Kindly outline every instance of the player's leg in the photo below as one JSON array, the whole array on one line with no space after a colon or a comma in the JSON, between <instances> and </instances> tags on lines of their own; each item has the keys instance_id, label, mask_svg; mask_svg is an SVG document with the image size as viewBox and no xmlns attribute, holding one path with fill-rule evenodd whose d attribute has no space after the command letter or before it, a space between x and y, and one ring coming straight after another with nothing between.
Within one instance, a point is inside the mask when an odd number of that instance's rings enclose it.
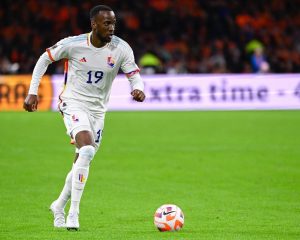
<instances>
[{"instance_id":1,"label":"player's leg","mask_svg":"<svg viewBox=\"0 0 300 240\"><path fill-rule=\"evenodd\" d=\"M78 229L79 227L78 214L79 216L79 206L81 198L88 176L90 163L96 151L95 148L96 146L96 150L99 146L99 140L101 136L101 128L104 124L104 116L100 116L96 119L89 113L87 113L85 109L82 109L76 105L69 104L71 105L65 105L64 109L60 109L64 112L64 120L67 132L71 137L75 139L76 145L78 149L78 158L74 164L72 169L71 194L71 204L69 212L66 223L66 227L70 229Z\"/></svg>"},{"instance_id":2,"label":"player's leg","mask_svg":"<svg viewBox=\"0 0 300 240\"><path fill-rule=\"evenodd\" d=\"M72 185L73 165L72 168L68 174L67 175L64 186L58 198L51 204L50 209L52 212L54 216L54 227L59 227L57 228L64 227L65 227L65 213L64 209L67 203L70 198L71 194ZM77 159L79 155L76 151L74 162L76 162Z\"/></svg>"},{"instance_id":3,"label":"player's leg","mask_svg":"<svg viewBox=\"0 0 300 240\"><path fill-rule=\"evenodd\" d=\"M94 148L94 153L97 152L101 142L104 125L104 115L93 116L89 115L90 131L78 131L84 129L84 127L78 129L73 131L74 136L75 135L77 147L80 148L79 157L74 165L78 172L75 173L74 167L73 170L72 189L71 198L71 202L70 211L67 220L67 229L77 229L79 226L78 216L79 210L80 200L83 193L84 186L86 182L88 175L89 166L92 159L93 151L91 146L95 147ZM88 154L90 157L86 158ZM85 181L79 181L83 179ZM90 152L90 154L86 153ZM82 171L81 173L78 171Z\"/></svg>"},{"instance_id":4,"label":"player's leg","mask_svg":"<svg viewBox=\"0 0 300 240\"><path fill-rule=\"evenodd\" d=\"M75 137L76 141L76 144L79 149L79 156L73 167L72 190L71 197L71 201L70 212L79 212L79 205L80 201L88 176L90 163L95 155L95 150L93 137L91 131L81 131L77 133Z\"/></svg>"},{"instance_id":5,"label":"player's leg","mask_svg":"<svg viewBox=\"0 0 300 240\"><path fill-rule=\"evenodd\" d=\"M72 168L70 171L67 175L65 182L65 184L60 194L60 195L56 201L56 207L59 208L64 209L67 203L70 198L71 194L72 182L73 165L72 164ZM78 158L79 154L77 152L75 155L74 164Z\"/></svg>"},{"instance_id":6,"label":"player's leg","mask_svg":"<svg viewBox=\"0 0 300 240\"><path fill-rule=\"evenodd\" d=\"M57 200L56 200L51 204L50 209L52 211L54 218L54 227L65 227L65 215L64 208L71 196L72 186L73 171L74 163L71 170L67 175L64 186ZM73 129L77 128L85 124L89 130L89 121L86 113L85 113L72 104L62 104L62 107L60 109L62 113L65 126L67 130L67 134L73 139L72 133ZM74 164L79 156L79 150L80 149L76 148L76 152Z\"/></svg>"},{"instance_id":7,"label":"player's leg","mask_svg":"<svg viewBox=\"0 0 300 240\"><path fill-rule=\"evenodd\" d=\"M78 219L80 202L89 173L89 169L90 163L95 155L94 138L92 132L87 130L80 131L84 128L79 128L81 129L76 131L73 133L75 136L76 144L79 149L79 154L78 158L73 167L72 182L71 199L71 203L69 213L67 218L66 227L69 229L79 229L79 223Z\"/></svg>"}]
</instances>

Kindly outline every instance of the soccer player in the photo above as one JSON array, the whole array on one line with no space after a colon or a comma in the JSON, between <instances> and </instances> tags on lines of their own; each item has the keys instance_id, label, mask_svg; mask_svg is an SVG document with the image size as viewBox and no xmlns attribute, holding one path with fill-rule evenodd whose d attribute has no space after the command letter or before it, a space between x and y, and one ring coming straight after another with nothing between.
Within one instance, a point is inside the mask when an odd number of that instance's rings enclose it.
<instances>
[{"instance_id":1,"label":"soccer player","mask_svg":"<svg viewBox=\"0 0 300 240\"><path fill-rule=\"evenodd\" d=\"M79 206L81 197L88 177L90 164L100 145L104 126L104 120L111 89L112 83L120 68L127 76L132 89L131 95L135 101L143 102L145 98L144 90L144 85L139 73L139 69L135 62L133 52L131 48L125 41L114 35L116 20L115 14L110 7L103 5L99 5L91 9L90 14L92 32L70 37L63 39L48 49L41 55L34 68L28 95L24 102L24 110L31 112L36 111L38 106L38 100L37 96L39 84L50 63L62 59L66 59L65 66L65 84L64 89L59 98L59 109L62 114L67 131L70 136L75 142L76 150L76 154L72 169L67 175L65 184L58 198L51 204L50 209L54 216L54 227L65 227L69 230L79 228ZM72 200L66 222L64 209L69 198Z\"/></svg>"}]
</instances>

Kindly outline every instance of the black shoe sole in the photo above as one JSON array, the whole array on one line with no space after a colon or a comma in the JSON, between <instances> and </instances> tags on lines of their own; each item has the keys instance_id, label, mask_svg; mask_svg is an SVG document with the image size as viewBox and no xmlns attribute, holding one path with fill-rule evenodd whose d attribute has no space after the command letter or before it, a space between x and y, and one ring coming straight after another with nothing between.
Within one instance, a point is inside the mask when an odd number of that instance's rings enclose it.
<instances>
[{"instance_id":1,"label":"black shoe sole","mask_svg":"<svg viewBox=\"0 0 300 240\"><path fill-rule=\"evenodd\" d=\"M67 230L70 231L78 231L78 228L68 228L67 226Z\"/></svg>"}]
</instances>

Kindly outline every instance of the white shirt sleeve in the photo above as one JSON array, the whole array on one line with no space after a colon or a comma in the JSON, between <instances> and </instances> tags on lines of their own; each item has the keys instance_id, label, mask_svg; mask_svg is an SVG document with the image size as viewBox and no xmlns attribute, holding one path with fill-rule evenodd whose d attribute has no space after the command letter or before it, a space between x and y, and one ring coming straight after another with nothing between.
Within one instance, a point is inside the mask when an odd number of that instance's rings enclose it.
<instances>
[{"instance_id":1,"label":"white shirt sleeve","mask_svg":"<svg viewBox=\"0 0 300 240\"><path fill-rule=\"evenodd\" d=\"M37 95L38 92L38 88L42 77L45 73L48 67L48 65L52 63L47 53L45 51L45 53L41 55L35 66L33 71L31 83L30 82L29 94Z\"/></svg>"},{"instance_id":2,"label":"white shirt sleeve","mask_svg":"<svg viewBox=\"0 0 300 240\"><path fill-rule=\"evenodd\" d=\"M33 71L31 83L30 82L29 94L37 95L41 79L45 73L48 67L52 62L57 61L64 58L68 58L71 46L72 45L68 44L70 38L65 38L58 42L53 46L49 48L47 48L45 53L41 55L35 66Z\"/></svg>"},{"instance_id":3,"label":"white shirt sleeve","mask_svg":"<svg viewBox=\"0 0 300 240\"><path fill-rule=\"evenodd\" d=\"M122 71L126 74L129 74L134 71L139 70L138 66L136 65L134 57L133 52L130 47L130 49L126 49L126 51L124 51L124 58L122 63L121 66Z\"/></svg>"},{"instance_id":4,"label":"white shirt sleeve","mask_svg":"<svg viewBox=\"0 0 300 240\"><path fill-rule=\"evenodd\" d=\"M139 73L141 71L140 70L135 62L134 55L132 50L128 44L128 48L124 51L125 56L121 66L122 71L125 73L130 83L132 91L133 90L137 89L143 91L144 91L144 84L141 77Z\"/></svg>"},{"instance_id":5,"label":"white shirt sleeve","mask_svg":"<svg viewBox=\"0 0 300 240\"><path fill-rule=\"evenodd\" d=\"M72 44L71 46L70 42L72 38L73 37L69 37L61 40L51 47L46 49L47 54L48 52L49 58L50 58L52 62L57 61L64 58L69 58L69 54Z\"/></svg>"},{"instance_id":6,"label":"white shirt sleeve","mask_svg":"<svg viewBox=\"0 0 300 240\"><path fill-rule=\"evenodd\" d=\"M139 72L136 72L136 73L129 77L128 76L129 83L130 81L131 89L133 90L137 89L143 91L144 91L144 84L140 75Z\"/></svg>"}]
</instances>

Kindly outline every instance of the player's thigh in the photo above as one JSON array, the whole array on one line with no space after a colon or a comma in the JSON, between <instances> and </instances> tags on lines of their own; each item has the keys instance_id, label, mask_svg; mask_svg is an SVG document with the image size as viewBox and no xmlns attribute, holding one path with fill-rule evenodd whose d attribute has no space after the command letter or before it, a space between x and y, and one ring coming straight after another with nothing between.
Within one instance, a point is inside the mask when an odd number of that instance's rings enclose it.
<instances>
[{"instance_id":1,"label":"player's thigh","mask_svg":"<svg viewBox=\"0 0 300 240\"><path fill-rule=\"evenodd\" d=\"M92 131L94 138L94 142L97 149L97 151L99 147L100 147L103 134L104 126L104 118L100 116L101 117L97 117L93 116L95 117L90 118L90 122Z\"/></svg>"},{"instance_id":2,"label":"player's thigh","mask_svg":"<svg viewBox=\"0 0 300 240\"><path fill-rule=\"evenodd\" d=\"M89 114L81 109L71 108L72 109L67 109L63 112L64 120L65 125L67 130L67 134L71 136L74 140L77 133L78 133L82 131L88 131L92 133L92 128L90 124Z\"/></svg>"}]
</instances>

